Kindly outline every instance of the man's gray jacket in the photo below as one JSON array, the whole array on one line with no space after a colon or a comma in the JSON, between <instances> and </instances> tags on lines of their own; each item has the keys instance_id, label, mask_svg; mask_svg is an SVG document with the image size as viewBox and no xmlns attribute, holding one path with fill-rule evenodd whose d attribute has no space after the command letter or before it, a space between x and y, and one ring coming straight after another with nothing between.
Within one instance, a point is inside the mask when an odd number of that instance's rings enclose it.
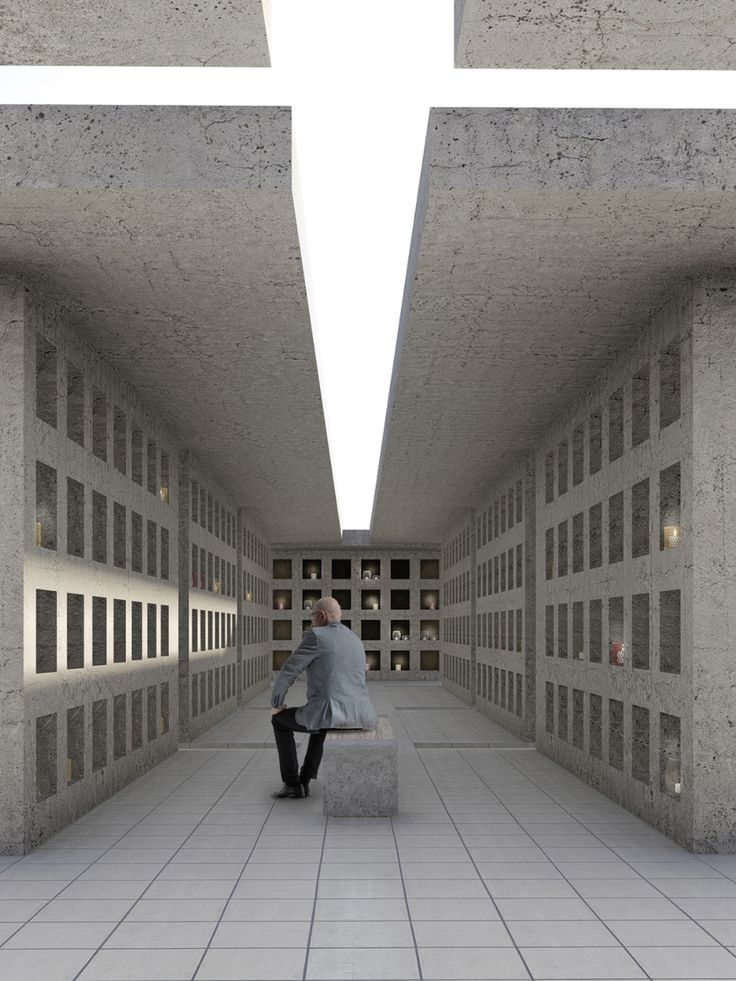
<instances>
[{"instance_id":1,"label":"man's gray jacket","mask_svg":"<svg viewBox=\"0 0 736 981\"><path fill-rule=\"evenodd\" d=\"M296 711L296 721L310 731L340 727L372 728L376 725L377 716L369 697L365 678L366 660L362 643L352 631L336 620L324 626L307 630L299 646L286 661L274 683L271 702L273 709L283 704L288 690L299 674L306 670L307 680L307 703Z\"/></svg>"}]
</instances>

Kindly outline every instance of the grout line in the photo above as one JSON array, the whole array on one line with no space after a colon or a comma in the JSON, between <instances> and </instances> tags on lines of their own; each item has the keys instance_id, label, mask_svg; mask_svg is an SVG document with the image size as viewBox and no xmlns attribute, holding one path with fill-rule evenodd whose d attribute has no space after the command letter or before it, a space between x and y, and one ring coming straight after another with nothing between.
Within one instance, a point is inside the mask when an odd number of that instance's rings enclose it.
<instances>
[{"instance_id":1,"label":"grout line","mask_svg":"<svg viewBox=\"0 0 736 981\"><path fill-rule=\"evenodd\" d=\"M302 981L306 981L311 943L315 918L321 872L325 847L328 824L329 819L325 818L324 823L321 850L315 885L314 898L307 939L302 977Z\"/></svg>"},{"instance_id":2,"label":"grout line","mask_svg":"<svg viewBox=\"0 0 736 981\"><path fill-rule=\"evenodd\" d=\"M420 981L424 978L422 966L414 927L414 923L409 903L401 860L393 817L389 817L397 857L397 861L404 900L407 912L407 916L412 937L417 964L418 976Z\"/></svg>"}]
</instances>

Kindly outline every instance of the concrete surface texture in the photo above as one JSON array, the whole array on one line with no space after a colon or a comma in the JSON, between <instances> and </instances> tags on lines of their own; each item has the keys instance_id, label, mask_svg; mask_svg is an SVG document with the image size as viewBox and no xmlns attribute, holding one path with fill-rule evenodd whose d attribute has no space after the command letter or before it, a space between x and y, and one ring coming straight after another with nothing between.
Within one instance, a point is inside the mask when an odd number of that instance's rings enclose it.
<instances>
[{"instance_id":1,"label":"concrete surface texture","mask_svg":"<svg viewBox=\"0 0 736 981\"><path fill-rule=\"evenodd\" d=\"M325 741L323 762L320 769L323 803L323 812L326 816L347 818L392 817L398 815L399 789L398 760L398 744L388 719L381 716L375 730L352 732L329 732Z\"/></svg>"},{"instance_id":2,"label":"concrete surface texture","mask_svg":"<svg viewBox=\"0 0 736 981\"><path fill-rule=\"evenodd\" d=\"M170 0L134 0L128 3L117 0L98 0L93 4L83 0L27 0L18 4L11 1L0 3L0 21L4 27L0 39L0 65L99 65L267 67L269 63L268 45L261 0L229 0L211 5L174 3Z\"/></svg>"},{"instance_id":3,"label":"concrete surface texture","mask_svg":"<svg viewBox=\"0 0 736 981\"><path fill-rule=\"evenodd\" d=\"M447 539L461 507L475 506L539 441L550 419L563 411L620 350L631 344L650 315L690 273L729 266L736 262L736 201L729 189L736 180L736 157L726 151L733 115L717 111L437 109L430 116L424 175L420 195L374 513L373 541Z\"/></svg>"},{"instance_id":4,"label":"concrete surface texture","mask_svg":"<svg viewBox=\"0 0 736 981\"><path fill-rule=\"evenodd\" d=\"M281 108L90 107L3 107L2 112L6 152L0 165L0 243L6 267L50 281L77 304L77 329L119 375L131 379L146 404L227 488L237 489L242 504L269 536L339 541L339 527L291 191L291 112Z\"/></svg>"},{"instance_id":5,"label":"concrete surface texture","mask_svg":"<svg viewBox=\"0 0 736 981\"><path fill-rule=\"evenodd\" d=\"M600 0L541 0L532 4L519 0L455 0L456 68L504 68L527 69L579 68L622 69L735 69L736 14L729 0L620 0L616 4Z\"/></svg>"}]
</instances>

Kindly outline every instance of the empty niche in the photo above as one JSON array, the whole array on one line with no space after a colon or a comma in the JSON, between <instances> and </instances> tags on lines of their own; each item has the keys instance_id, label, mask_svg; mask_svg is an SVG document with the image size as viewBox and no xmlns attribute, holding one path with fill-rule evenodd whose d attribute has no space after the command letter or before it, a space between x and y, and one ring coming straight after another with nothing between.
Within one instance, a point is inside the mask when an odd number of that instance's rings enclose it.
<instances>
[{"instance_id":1,"label":"empty niche","mask_svg":"<svg viewBox=\"0 0 736 981\"><path fill-rule=\"evenodd\" d=\"M37 460L36 465L36 505L35 528L35 546L53 550L57 549L57 474L56 470Z\"/></svg>"},{"instance_id":2,"label":"empty niche","mask_svg":"<svg viewBox=\"0 0 736 981\"><path fill-rule=\"evenodd\" d=\"M381 622L378 620L363 620L361 623L361 639L366 640L381 640Z\"/></svg>"},{"instance_id":3,"label":"empty niche","mask_svg":"<svg viewBox=\"0 0 736 981\"><path fill-rule=\"evenodd\" d=\"M126 568L126 509L124 505L114 502L113 505L113 562L116 568Z\"/></svg>"},{"instance_id":4,"label":"empty niche","mask_svg":"<svg viewBox=\"0 0 736 981\"><path fill-rule=\"evenodd\" d=\"M584 568L584 513L581 512L573 516L572 523L572 569L573 573L583 572Z\"/></svg>"},{"instance_id":5,"label":"empty niche","mask_svg":"<svg viewBox=\"0 0 736 981\"><path fill-rule=\"evenodd\" d=\"M681 481L680 462L660 471L659 480L660 506L660 550L675 548L680 545L682 539L681 530Z\"/></svg>"},{"instance_id":6,"label":"empty niche","mask_svg":"<svg viewBox=\"0 0 736 981\"><path fill-rule=\"evenodd\" d=\"M281 670L285 662L290 655L290 651L272 651L272 664L273 670L277 672Z\"/></svg>"},{"instance_id":7,"label":"empty niche","mask_svg":"<svg viewBox=\"0 0 736 981\"><path fill-rule=\"evenodd\" d=\"M84 500L85 494L84 485L68 477L67 482L67 554L77 557L84 557L84 537L85 533L84 522Z\"/></svg>"},{"instance_id":8,"label":"empty niche","mask_svg":"<svg viewBox=\"0 0 736 981\"><path fill-rule=\"evenodd\" d=\"M603 622L602 605L602 599L593 599L589 601L589 658L592 663L601 663L602 655Z\"/></svg>"},{"instance_id":9,"label":"empty niche","mask_svg":"<svg viewBox=\"0 0 736 981\"><path fill-rule=\"evenodd\" d=\"M392 610L410 610L410 590L392 590L390 591L391 607Z\"/></svg>"},{"instance_id":10,"label":"empty niche","mask_svg":"<svg viewBox=\"0 0 736 981\"><path fill-rule=\"evenodd\" d=\"M573 429L572 440L572 483L575 487L584 480L584 427L582 424Z\"/></svg>"},{"instance_id":11,"label":"empty niche","mask_svg":"<svg viewBox=\"0 0 736 981\"><path fill-rule=\"evenodd\" d=\"M547 657L554 657L554 605L547 605L545 608L545 653Z\"/></svg>"},{"instance_id":12,"label":"empty niche","mask_svg":"<svg viewBox=\"0 0 736 981\"><path fill-rule=\"evenodd\" d=\"M650 780L649 719L649 711L643 707L632 705L632 777L637 780L648 785Z\"/></svg>"},{"instance_id":13,"label":"empty niche","mask_svg":"<svg viewBox=\"0 0 736 981\"><path fill-rule=\"evenodd\" d=\"M660 431L680 418L681 408L681 357L679 340L674 339L661 352L659 362L659 415Z\"/></svg>"},{"instance_id":14,"label":"empty niche","mask_svg":"<svg viewBox=\"0 0 736 981\"><path fill-rule=\"evenodd\" d=\"M521 673L516 673L516 715L521 718L523 713L523 681Z\"/></svg>"},{"instance_id":15,"label":"empty niche","mask_svg":"<svg viewBox=\"0 0 736 981\"><path fill-rule=\"evenodd\" d=\"M380 610L380 592L373 590L361 590L361 610Z\"/></svg>"},{"instance_id":16,"label":"empty niche","mask_svg":"<svg viewBox=\"0 0 736 981\"><path fill-rule=\"evenodd\" d=\"M157 688L155 685L147 686L147 738L148 742L154 741L158 735L158 719Z\"/></svg>"},{"instance_id":17,"label":"empty niche","mask_svg":"<svg viewBox=\"0 0 736 981\"><path fill-rule=\"evenodd\" d=\"M155 521L147 520L147 574L152 577L156 577L157 573L157 529Z\"/></svg>"},{"instance_id":18,"label":"empty niche","mask_svg":"<svg viewBox=\"0 0 736 981\"><path fill-rule=\"evenodd\" d=\"M351 559L333 559L331 565L331 573L333 579L351 579L352 576Z\"/></svg>"},{"instance_id":19,"label":"empty niche","mask_svg":"<svg viewBox=\"0 0 736 981\"><path fill-rule=\"evenodd\" d=\"M57 794L57 715L54 713L36 718L36 798L39 802Z\"/></svg>"},{"instance_id":20,"label":"empty niche","mask_svg":"<svg viewBox=\"0 0 736 981\"><path fill-rule=\"evenodd\" d=\"M602 504L600 503L589 507L589 565L591 569L600 568L602 564Z\"/></svg>"},{"instance_id":21,"label":"empty niche","mask_svg":"<svg viewBox=\"0 0 736 981\"><path fill-rule=\"evenodd\" d=\"M57 671L57 592L48 590L36 590L36 673L51 673Z\"/></svg>"},{"instance_id":22,"label":"empty niche","mask_svg":"<svg viewBox=\"0 0 736 981\"><path fill-rule=\"evenodd\" d=\"M210 492L205 492L203 488L203 493L205 496L205 505L203 512L205 522L204 527L212 534L214 530L214 502Z\"/></svg>"},{"instance_id":23,"label":"empty niche","mask_svg":"<svg viewBox=\"0 0 736 981\"><path fill-rule=\"evenodd\" d=\"M681 724L679 718L665 713L660 713L660 789L663 793L679 798L682 790L681 777Z\"/></svg>"},{"instance_id":24,"label":"empty niche","mask_svg":"<svg viewBox=\"0 0 736 981\"><path fill-rule=\"evenodd\" d=\"M520 542L516 547L516 587L521 588L523 584L523 546Z\"/></svg>"},{"instance_id":25,"label":"empty niche","mask_svg":"<svg viewBox=\"0 0 736 981\"><path fill-rule=\"evenodd\" d=\"M410 579L410 559L392 559L390 566L392 579Z\"/></svg>"},{"instance_id":26,"label":"empty niche","mask_svg":"<svg viewBox=\"0 0 736 981\"><path fill-rule=\"evenodd\" d=\"M92 601L92 665L104 665L107 661L107 601L106 597L93 596Z\"/></svg>"},{"instance_id":27,"label":"empty niche","mask_svg":"<svg viewBox=\"0 0 736 981\"><path fill-rule=\"evenodd\" d=\"M169 532L167 528L161 526L160 533L161 554L160 559L160 574L162 580L169 580L169 561L170 557L169 550Z\"/></svg>"},{"instance_id":28,"label":"empty niche","mask_svg":"<svg viewBox=\"0 0 736 981\"><path fill-rule=\"evenodd\" d=\"M402 671L408 671L410 667L410 655L408 651L392 651L390 657L390 665L391 671L401 672Z\"/></svg>"},{"instance_id":29,"label":"empty niche","mask_svg":"<svg viewBox=\"0 0 736 981\"><path fill-rule=\"evenodd\" d=\"M680 673L681 653L681 603L680 590L666 590L659 593L660 615L660 671L667 673Z\"/></svg>"},{"instance_id":30,"label":"empty niche","mask_svg":"<svg viewBox=\"0 0 736 981\"><path fill-rule=\"evenodd\" d=\"M134 750L140 748L143 744L143 693L142 689L131 691L131 748Z\"/></svg>"},{"instance_id":31,"label":"empty niche","mask_svg":"<svg viewBox=\"0 0 736 981\"><path fill-rule=\"evenodd\" d=\"M437 641L439 638L439 620L420 620L420 640L424 640Z\"/></svg>"},{"instance_id":32,"label":"empty niche","mask_svg":"<svg viewBox=\"0 0 736 981\"><path fill-rule=\"evenodd\" d=\"M77 706L67 710L67 717L66 746L67 750L66 777L67 784L73 784L84 777L84 742L85 724L84 720L85 714L84 706Z\"/></svg>"},{"instance_id":33,"label":"empty niche","mask_svg":"<svg viewBox=\"0 0 736 981\"><path fill-rule=\"evenodd\" d=\"M143 617L142 608L142 603L139 601L131 601L131 660L142 660L142 621Z\"/></svg>"},{"instance_id":34,"label":"empty niche","mask_svg":"<svg viewBox=\"0 0 736 981\"><path fill-rule=\"evenodd\" d=\"M103 461L107 460L108 425L107 420L107 399L105 393L95 387L92 398L92 454Z\"/></svg>"},{"instance_id":35,"label":"empty niche","mask_svg":"<svg viewBox=\"0 0 736 981\"><path fill-rule=\"evenodd\" d=\"M147 489L150 494L157 495L158 491L158 453L156 443L150 440L147 442Z\"/></svg>"},{"instance_id":36,"label":"empty niche","mask_svg":"<svg viewBox=\"0 0 736 981\"><path fill-rule=\"evenodd\" d=\"M292 590L274 590L272 597L272 608L275 610L292 610Z\"/></svg>"},{"instance_id":37,"label":"empty niche","mask_svg":"<svg viewBox=\"0 0 736 981\"><path fill-rule=\"evenodd\" d=\"M161 626L160 645L160 656L165 657L169 657L169 605L163 604L160 609L160 622Z\"/></svg>"},{"instance_id":38,"label":"empty niche","mask_svg":"<svg viewBox=\"0 0 736 981\"><path fill-rule=\"evenodd\" d=\"M568 690L566 686L562 685L558 685L558 723L557 730L558 738L565 741L568 741Z\"/></svg>"},{"instance_id":39,"label":"empty niche","mask_svg":"<svg viewBox=\"0 0 736 981\"><path fill-rule=\"evenodd\" d=\"M127 420L125 412L116 405L113 409L113 464L116 470L123 474L127 473Z\"/></svg>"},{"instance_id":40,"label":"empty niche","mask_svg":"<svg viewBox=\"0 0 736 981\"><path fill-rule=\"evenodd\" d=\"M93 772L102 769L107 763L107 699L102 699L93 702L92 709L92 764Z\"/></svg>"},{"instance_id":41,"label":"empty niche","mask_svg":"<svg viewBox=\"0 0 736 981\"><path fill-rule=\"evenodd\" d=\"M545 729L548 734L554 735L554 684L550 682L546 682L545 691Z\"/></svg>"},{"instance_id":42,"label":"empty niche","mask_svg":"<svg viewBox=\"0 0 736 981\"><path fill-rule=\"evenodd\" d=\"M66 414L66 427L67 437L79 445L84 447L85 439L85 381L83 372L71 363L67 363L67 391Z\"/></svg>"},{"instance_id":43,"label":"empty niche","mask_svg":"<svg viewBox=\"0 0 736 981\"><path fill-rule=\"evenodd\" d=\"M624 606L623 597L609 597L608 606L609 648L609 665L616 667L622 667L625 661L624 636Z\"/></svg>"},{"instance_id":44,"label":"empty niche","mask_svg":"<svg viewBox=\"0 0 736 981\"><path fill-rule=\"evenodd\" d=\"M439 560L435 559L420 559L420 578L424 580L430 580L439 579L440 573Z\"/></svg>"},{"instance_id":45,"label":"empty niche","mask_svg":"<svg viewBox=\"0 0 736 981\"><path fill-rule=\"evenodd\" d=\"M118 663L123 663L126 659L126 601L121 599L113 599L113 662Z\"/></svg>"},{"instance_id":46,"label":"empty niche","mask_svg":"<svg viewBox=\"0 0 736 981\"><path fill-rule=\"evenodd\" d=\"M632 594L632 664L634 668L648 670L650 666L650 598L648 593Z\"/></svg>"},{"instance_id":47,"label":"empty niche","mask_svg":"<svg viewBox=\"0 0 736 981\"><path fill-rule=\"evenodd\" d=\"M199 713L199 674L193 674L191 678L191 713L192 717L197 717Z\"/></svg>"},{"instance_id":48,"label":"empty niche","mask_svg":"<svg viewBox=\"0 0 736 981\"><path fill-rule=\"evenodd\" d=\"M142 573L143 569L143 520L141 515L133 511L131 513L131 567L133 572Z\"/></svg>"},{"instance_id":49,"label":"empty niche","mask_svg":"<svg viewBox=\"0 0 736 981\"><path fill-rule=\"evenodd\" d=\"M92 499L92 557L95 562L107 563L107 497L93 490Z\"/></svg>"},{"instance_id":50,"label":"empty niche","mask_svg":"<svg viewBox=\"0 0 736 981\"><path fill-rule=\"evenodd\" d=\"M624 755L624 719L623 702L615 699L609 699L609 749L608 760L610 767L623 771Z\"/></svg>"},{"instance_id":51,"label":"empty niche","mask_svg":"<svg viewBox=\"0 0 736 981\"><path fill-rule=\"evenodd\" d=\"M568 574L568 523L566 520L559 523L558 528L558 578Z\"/></svg>"},{"instance_id":52,"label":"empty niche","mask_svg":"<svg viewBox=\"0 0 736 981\"><path fill-rule=\"evenodd\" d=\"M38 333L36 339L36 416L55 429L57 425L57 348Z\"/></svg>"},{"instance_id":53,"label":"empty niche","mask_svg":"<svg viewBox=\"0 0 736 981\"><path fill-rule=\"evenodd\" d=\"M274 579L291 579L291 559L273 559L273 575Z\"/></svg>"},{"instance_id":54,"label":"empty niche","mask_svg":"<svg viewBox=\"0 0 736 981\"><path fill-rule=\"evenodd\" d=\"M199 523L199 486L197 482L193 480L191 483L190 504L191 509L190 518L191 522L195 525Z\"/></svg>"},{"instance_id":55,"label":"empty niche","mask_svg":"<svg viewBox=\"0 0 736 981\"><path fill-rule=\"evenodd\" d=\"M572 722L572 742L575 747L579 749L584 749L584 694L582 690L577 689L573 689Z\"/></svg>"},{"instance_id":56,"label":"empty niche","mask_svg":"<svg viewBox=\"0 0 736 981\"><path fill-rule=\"evenodd\" d=\"M287 641L292 639L292 625L291 620L274 620L272 625L273 633L273 639L279 641Z\"/></svg>"},{"instance_id":57,"label":"empty niche","mask_svg":"<svg viewBox=\"0 0 736 981\"><path fill-rule=\"evenodd\" d=\"M191 613L190 642L190 647L192 652L197 652L199 648L198 639L199 617L199 610L192 608Z\"/></svg>"},{"instance_id":58,"label":"empty niche","mask_svg":"<svg viewBox=\"0 0 736 981\"><path fill-rule=\"evenodd\" d=\"M572 633L572 655L574 659L580 660L584 659L584 601L575 601L572 605L572 618L573 622Z\"/></svg>"},{"instance_id":59,"label":"empty niche","mask_svg":"<svg viewBox=\"0 0 736 981\"><path fill-rule=\"evenodd\" d=\"M170 499L170 483L169 460L168 454L162 451L160 458L160 470L159 493L159 497L162 503L168 504ZM230 516L228 513L228 539L227 543L231 545L230 536Z\"/></svg>"},{"instance_id":60,"label":"empty niche","mask_svg":"<svg viewBox=\"0 0 736 981\"><path fill-rule=\"evenodd\" d=\"M555 456L554 451L549 451L545 457L545 503L551 503L554 501L555 479Z\"/></svg>"},{"instance_id":61,"label":"empty niche","mask_svg":"<svg viewBox=\"0 0 736 981\"><path fill-rule=\"evenodd\" d=\"M554 554L555 550L554 539L554 528L548 528L545 533L545 580L551 580L554 575Z\"/></svg>"},{"instance_id":62,"label":"empty niche","mask_svg":"<svg viewBox=\"0 0 736 981\"><path fill-rule=\"evenodd\" d=\"M509 529L513 527L515 514L514 507L514 488L512 485L507 492L507 509L508 519L507 523Z\"/></svg>"},{"instance_id":63,"label":"empty niche","mask_svg":"<svg viewBox=\"0 0 736 981\"><path fill-rule=\"evenodd\" d=\"M632 528L632 557L637 558L649 554L650 548L650 510L649 505L650 501L649 480L645 479L633 485L632 490L631 512Z\"/></svg>"},{"instance_id":64,"label":"empty niche","mask_svg":"<svg viewBox=\"0 0 736 981\"><path fill-rule=\"evenodd\" d=\"M321 560L317 559L305 559L302 563L302 579L312 579L316 580L322 578L322 567Z\"/></svg>"},{"instance_id":65,"label":"empty niche","mask_svg":"<svg viewBox=\"0 0 736 981\"><path fill-rule=\"evenodd\" d=\"M501 534L506 533L507 523L507 515L506 496L505 494L501 496L500 503L500 530Z\"/></svg>"},{"instance_id":66,"label":"empty niche","mask_svg":"<svg viewBox=\"0 0 736 981\"><path fill-rule=\"evenodd\" d=\"M74 669L83 668L84 664L84 595L69 593L67 597L67 669Z\"/></svg>"},{"instance_id":67,"label":"empty niche","mask_svg":"<svg viewBox=\"0 0 736 981\"><path fill-rule=\"evenodd\" d=\"M516 610L516 653L522 653L522 644L523 624L522 622L523 612L521 608Z\"/></svg>"},{"instance_id":68,"label":"empty niche","mask_svg":"<svg viewBox=\"0 0 736 981\"><path fill-rule=\"evenodd\" d=\"M589 698L589 752L591 756L597 759L602 759L602 696L590 693Z\"/></svg>"},{"instance_id":69,"label":"empty niche","mask_svg":"<svg viewBox=\"0 0 736 981\"><path fill-rule=\"evenodd\" d=\"M113 697L113 755L115 760L122 758L127 754L127 698L125 694L120 694Z\"/></svg>"},{"instance_id":70,"label":"empty niche","mask_svg":"<svg viewBox=\"0 0 736 981\"><path fill-rule=\"evenodd\" d=\"M351 590L332 590L332 596L339 604L342 610L350 610L352 606Z\"/></svg>"},{"instance_id":71,"label":"empty niche","mask_svg":"<svg viewBox=\"0 0 736 981\"><path fill-rule=\"evenodd\" d=\"M156 604L148 604L147 605L147 655L148 659L157 657L157 611Z\"/></svg>"},{"instance_id":72,"label":"empty niche","mask_svg":"<svg viewBox=\"0 0 736 981\"><path fill-rule=\"evenodd\" d=\"M160 700L161 707L160 724L161 732L165 734L169 731L170 725L169 689L168 682L161 683ZM229 690L232 686L232 682L229 683Z\"/></svg>"},{"instance_id":73,"label":"empty niche","mask_svg":"<svg viewBox=\"0 0 736 981\"><path fill-rule=\"evenodd\" d=\"M624 446L624 428L623 424L624 412L624 388L620 388L609 397L608 406L608 457L610 463L623 456Z\"/></svg>"},{"instance_id":74,"label":"empty niche","mask_svg":"<svg viewBox=\"0 0 736 981\"><path fill-rule=\"evenodd\" d=\"M562 495L566 493L568 488L568 467L569 449L567 440L561 440L558 445L558 494Z\"/></svg>"},{"instance_id":75,"label":"empty niche","mask_svg":"<svg viewBox=\"0 0 736 981\"><path fill-rule=\"evenodd\" d=\"M141 486L143 485L143 432L135 427L132 432L131 441L131 477L134 482Z\"/></svg>"},{"instance_id":76,"label":"empty niche","mask_svg":"<svg viewBox=\"0 0 736 981\"><path fill-rule=\"evenodd\" d=\"M624 502L623 491L609 497L608 520L608 531L609 535L608 548L608 559L610 565L622 561L624 556Z\"/></svg>"},{"instance_id":77,"label":"empty niche","mask_svg":"<svg viewBox=\"0 0 736 981\"><path fill-rule=\"evenodd\" d=\"M632 376L632 411L631 426L632 448L647 440L650 434L650 369L647 363Z\"/></svg>"},{"instance_id":78,"label":"empty niche","mask_svg":"<svg viewBox=\"0 0 736 981\"><path fill-rule=\"evenodd\" d=\"M602 413L599 408L590 414L589 419L589 471L590 475L596 474L600 471L602 463Z\"/></svg>"},{"instance_id":79,"label":"empty niche","mask_svg":"<svg viewBox=\"0 0 736 981\"><path fill-rule=\"evenodd\" d=\"M420 671L439 671L439 651L435 650L422 650L420 653Z\"/></svg>"},{"instance_id":80,"label":"empty niche","mask_svg":"<svg viewBox=\"0 0 736 981\"><path fill-rule=\"evenodd\" d=\"M566 659L568 656L568 604L558 604L558 657Z\"/></svg>"}]
</instances>

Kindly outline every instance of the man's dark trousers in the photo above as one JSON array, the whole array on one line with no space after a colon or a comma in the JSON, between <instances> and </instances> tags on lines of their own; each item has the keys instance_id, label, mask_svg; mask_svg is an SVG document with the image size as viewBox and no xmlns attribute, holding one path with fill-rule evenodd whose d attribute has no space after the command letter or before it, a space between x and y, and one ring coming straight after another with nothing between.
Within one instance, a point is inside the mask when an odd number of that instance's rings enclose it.
<instances>
[{"instance_id":1,"label":"man's dark trousers","mask_svg":"<svg viewBox=\"0 0 736 981\"><path fill-rule=\"evenodd\" d=\"M316 778L321 760L324 741L328 730L324 729L310 734L307 750L300 775L294 736L294 732L309 732L306 728L296 721L297 708L288 708L271 717L279 759L281 776L284 784L291 787L302 781L307 781Z\"/></svg>"}]
</instances>

